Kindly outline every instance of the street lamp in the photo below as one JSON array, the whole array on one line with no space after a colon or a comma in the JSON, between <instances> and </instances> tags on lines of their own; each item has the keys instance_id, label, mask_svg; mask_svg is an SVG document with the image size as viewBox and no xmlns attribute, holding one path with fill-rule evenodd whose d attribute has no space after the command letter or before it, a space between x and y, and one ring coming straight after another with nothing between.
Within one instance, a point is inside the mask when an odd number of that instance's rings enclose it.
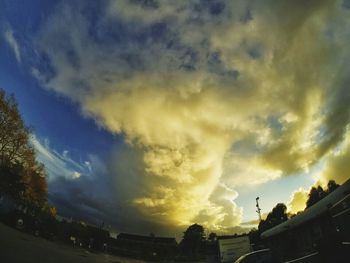
<instances>
[{"instance_id":1,"label":"street lamp","mask_svg":"<svg viewBox=\"0 0 350 263\"><path fill-rule=\"evenodd\" d=\"M258 199L259 201L259 197L257 197L256 200L256 205L257 209L256 212L258 213L259 219L259 223L261 220L261 208L260 210Z\"/></svg>"}]
</instances>

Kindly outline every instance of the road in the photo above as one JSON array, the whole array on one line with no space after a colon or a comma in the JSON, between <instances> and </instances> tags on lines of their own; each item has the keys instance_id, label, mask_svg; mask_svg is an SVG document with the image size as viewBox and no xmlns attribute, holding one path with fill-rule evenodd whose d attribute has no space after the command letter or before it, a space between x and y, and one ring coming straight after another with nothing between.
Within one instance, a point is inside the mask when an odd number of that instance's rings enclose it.
<instances>
[{"instance_id":1,"label":"road","mask_svg":"<svg viewBox=\"0 0 350 263\"><path fill-rule=\"evenodd\" d=\"M143 261L113 256L105 254L95 254L83 249L72 247L58 243L53 242L18 231L0 223L0 262L3 263L79 263L142 263Z\"/></svg>"}]
</instances>

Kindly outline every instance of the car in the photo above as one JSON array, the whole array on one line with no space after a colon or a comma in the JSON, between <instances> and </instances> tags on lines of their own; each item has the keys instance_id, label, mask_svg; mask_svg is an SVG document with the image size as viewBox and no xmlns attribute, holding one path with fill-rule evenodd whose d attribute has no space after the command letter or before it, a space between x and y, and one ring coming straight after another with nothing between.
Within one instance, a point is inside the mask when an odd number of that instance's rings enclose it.
<instances>
[{"instance_id":1,"label":"car","mask_svg":"<svg viewBox=\"0 0 350 263\"><path fill-rule=\"evenodd\" d=\"M273 259L270 249L262 249L260 250L254 251L244 255L237 259L234 263L273 263L275 262Z\"/></svg>"}]
</instances>

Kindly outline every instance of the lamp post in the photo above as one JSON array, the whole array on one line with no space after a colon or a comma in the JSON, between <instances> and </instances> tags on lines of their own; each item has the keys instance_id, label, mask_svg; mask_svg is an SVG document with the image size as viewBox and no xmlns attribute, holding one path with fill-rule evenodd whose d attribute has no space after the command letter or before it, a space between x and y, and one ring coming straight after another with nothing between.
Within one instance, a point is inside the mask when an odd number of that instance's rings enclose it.
<instances>
[{"instance_id":1,"label":"lamp post","mask_svg":"<svg viewBox=\"0 0 350 263\"><path fill-rule=\"evenodd\" d=\"M259 223L261 220L261 210L259 204L258 200L259 202L259 197L257 197L256 200L256 205L257 209L256 212L258 213L259 219Z\"/></svg>"}]
</instances>

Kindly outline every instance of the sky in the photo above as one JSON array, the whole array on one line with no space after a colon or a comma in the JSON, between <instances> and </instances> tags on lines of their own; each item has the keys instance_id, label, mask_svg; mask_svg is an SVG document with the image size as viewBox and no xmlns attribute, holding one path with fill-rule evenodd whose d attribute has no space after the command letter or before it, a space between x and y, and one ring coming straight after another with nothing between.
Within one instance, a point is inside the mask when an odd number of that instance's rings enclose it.
<instances>
[{"instance_id":1,"label":"sky","mask_svg":"<svg viewBox=\"0 0 350 263\"><path fill-rule=\"evenodd\" d=\"M34 127L30 141L37 154L37 159L45 165L48 176L49 201L62 215L109 226L116 232L178 236L192 223L203 224L208 231L226 234L242 231L257 220L255 198L259 196L262 213L267 214L278 202L285 202L290 212L302 211L310 186L317 184L325 185L331 178L343 184L350 176L347 165L350 160L350 1L312 0L308 1L236 0L195 0L191 1L151 0L54 1L40 0L25 1L0 0L0 87L17 98L19 109L27 125Z\"/></svg>"}]
</instances>

